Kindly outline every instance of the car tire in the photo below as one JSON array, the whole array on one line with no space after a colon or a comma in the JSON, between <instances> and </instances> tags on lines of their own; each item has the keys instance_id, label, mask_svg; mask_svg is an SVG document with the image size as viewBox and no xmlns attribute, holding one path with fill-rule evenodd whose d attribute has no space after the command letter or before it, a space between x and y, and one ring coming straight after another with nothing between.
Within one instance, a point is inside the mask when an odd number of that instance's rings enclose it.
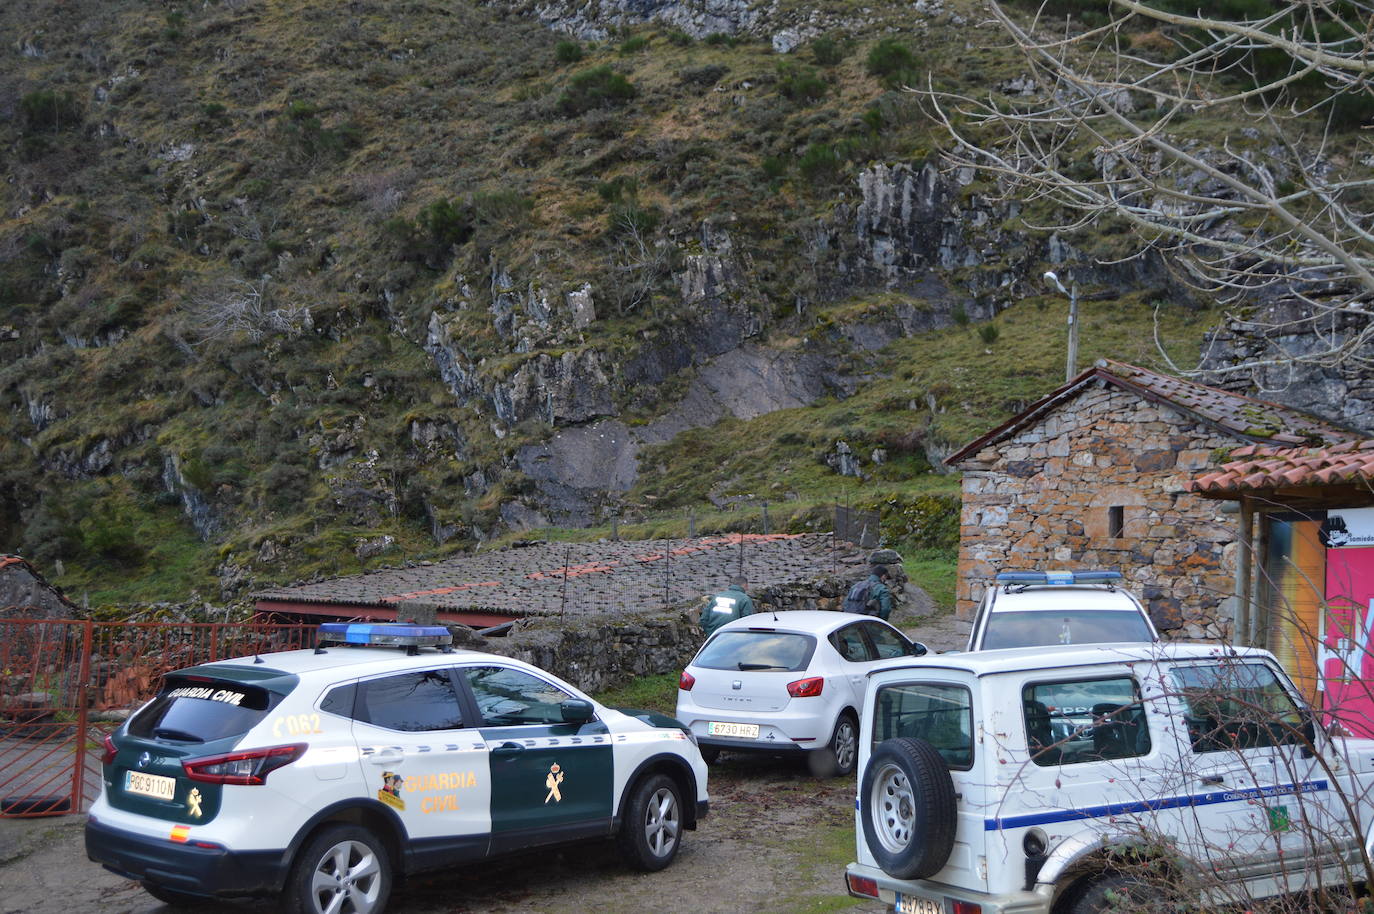
<instances>
[{"instance_id":1,"label":"car tire","mask_svg":"<svg viewBox=\"0 0 1374 914\"><path fill-rule=\"evenodd\" d=\"M851 711L846 710L838 717L831 736L826 745L821 748L807 751L808 768L812 775L818 778L828 778L852 774L856 766L858 749L858 725Z\"/></svg>"},{"instance_id":2,"label":"car tire","mask_svg":"<svg viewBox=\"0 0 1374 914\"><path fill-rule=\"evenodd\" d=\"M152 897L166 905L175 908L189 908L205 904L209 899L205 896L197 895L172 889L156 883L142 881L141 886Z\"/></svg>"},{"instance_id":3,"label":"car tire","mask_svg":"<svg viewBox=\"0 0 1374 914\"><path fill-rule=\"evenodd\" d=\"M920 879L932 876L944 867L953 849L957 814L957 801L949 768L933 745L923 739L895 738L883 741L875 749L864 772L860 792L860 811L865 840L876 862L885 873L898 879Z\"/></svg>"},{"instance_id":4,"label":"car tire","mask_svg":"<svg viewBox=\"0 0 1374 914\"><path fill-rule=\"evenodd\" d=\"M638 870L649 872L663 869L673 861L680 847L684 823L681 791L674 779L662 774L654 774L643 779L636 784L627 800L618 839L620 849L628 864Z\"/></svg>"},{"instance_id":5,"label":"car tire","mask_svg":"<svg viewBox=\"0 0 1374 914\"><path fill-rule=\"evenodd\" d=\"M393 885L392 864L385 846L373 833L360 826L341 824L325 828L308 842L295 861L282 898L282 910L288 914L323 914L327 911L339 910L351 914L380 914L386 907ZM342 895L343 905L330 907Z\"/></svg>"},{"instance_id":6,"label":"car tire","mask_svg":"<svg viewBox=\"0 0 1374 914\"><path fill-rule=\"evenodd\" d=\"M857 764L859 737L859 728L858 721L851 712L845 711L838 718L827 749L834 756L836 776L847 776L853 773Z\"/></svg>"},{"instance_id":7,"label":"car tire","mask_svg":"<svg viewBox=\"0 0 1374 914\"><path fill-rule=\"evenodd\" d=\"M699 749L703 761L709 765L714 764L719 760L721 753L721 749L710 747Z\"/></svg>"},{"instance_id":8,"label":"car tire","mask_svg":"<svg viewBox=\"0 0 1374 914\"><path fill-rule=\"evenodd\" d=\"M1176 909L1171 904L1167 906L1159 888L1129 875L1117 873L1104 875L1093 879L1080 891L1066 910L1068 914L1146 914Z\"/></svg>"}]
</instances>

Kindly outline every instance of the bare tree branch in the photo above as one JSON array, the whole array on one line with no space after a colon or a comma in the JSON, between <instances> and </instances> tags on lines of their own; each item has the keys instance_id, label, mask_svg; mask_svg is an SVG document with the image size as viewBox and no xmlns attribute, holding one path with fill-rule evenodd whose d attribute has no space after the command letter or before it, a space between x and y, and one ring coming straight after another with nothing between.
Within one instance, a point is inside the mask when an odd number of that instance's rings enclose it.
<instances>
[{"instance_id":1,"label":"bare tree branch","mask_svg":"<svg viewBox=\"0 0 1374 914\"><path fill-rule=\"evenodd\" d=\"M1180 269L1184 281L1239 308L1231 318L1261 338L1305 338L1300 352L1274 345L1268 358L1223 370L1245 371L1297 361L1328 367L1374 369L1374 221L1374 179L1369 175L1374 149L1367 132L1348 129L1336 116L1338 104L1354 98L1374 111L1374 8L1364 1L1283 0L1259 20L1230 20L1165 12L1135 0L1109 0L1110 20L1099 28L1046 34L1039 16L1026 24L996 0L990 0L991 13L1025 57L1037 89L1027 97L975 97L928 88L919 90L952 139L951 164L978 169L996 179L1000 194L1028 201L1027 226L1045 231L1070 232L1114 222L1128 226L1138 239L1133 257L1155 252ZM1173 42L1173 53L1138 53L1132 41L1149 27ZM1220 135L1213 143L1189 121L1205 112ZM1256 309L1256 304L1287 300L1284 308Z\"/></svg>"}]
</instances>

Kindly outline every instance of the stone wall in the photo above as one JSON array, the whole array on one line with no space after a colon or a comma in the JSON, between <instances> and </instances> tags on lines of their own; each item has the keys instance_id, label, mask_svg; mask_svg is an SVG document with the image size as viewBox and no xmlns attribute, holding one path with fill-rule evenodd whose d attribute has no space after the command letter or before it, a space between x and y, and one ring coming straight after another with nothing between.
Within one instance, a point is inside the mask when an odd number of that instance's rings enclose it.
<instances>
[{"instance_id":1,"label":"stone wall","mask_svg":"<svg viewBox=\"0 0 1374 914\"><path fill-rule=\"evenodd\" d=\"M1158 626L1190 635L1215 634L1222 602L1233 590L1235 519L1221 513L1222 503L1184 493L1185 482L1209 463L1212 450L1239 442L1201 425L1181 413L1119 389L1096 384L1011 437L987 446L965 461L956 611L967 619L994 573L1004 570L1115 568L1122 572L1133 591L1145 601ZM1113 530L1113 507L1119 508L1120 531Z\"/></svg>"},{"instance_id":2,"label":"stone wall","mask_svg":"<svg viewBox=\"0 0 1374 914\"><path fill-rule=\"evenodd\" d=\"M464 627L453 627L456 646L486 651L520 659L545 669L590 692L627 683L638 677L680 671L704 640L698 621L700 601L694 600L668 610L638 613L602 613L598 615L531 618L518 622L509 637L483 637ZM776 610L837 610L851 583L868 572L866 562L850 562L848 567L810 582L775 585L750 591L760 613ZM892 589L900 604L906 580L900 563L888 566L893 574Z\"/></svg>"}]
</instances>

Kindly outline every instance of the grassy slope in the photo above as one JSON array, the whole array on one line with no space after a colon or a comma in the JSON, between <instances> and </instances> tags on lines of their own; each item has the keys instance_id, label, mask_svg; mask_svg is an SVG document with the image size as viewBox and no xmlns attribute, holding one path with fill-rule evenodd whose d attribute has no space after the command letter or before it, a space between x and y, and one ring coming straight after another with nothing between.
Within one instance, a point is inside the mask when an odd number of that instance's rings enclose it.
<instances>
[{"instance_id":1,"label":"grassy slope","mask_svg":"<svg viewBox=\"0 0 1374 914\"><path fill-rule=\"evenodd\" d=\"M778 346L814 328L779 323L796 295L814 293L796 253L801 230L830 211L864 160L922 161L936 140L910 97L889 92L863 68L871 36L858 36L838 66L815 69L830 88L815 104L782 99L776 58L765 43L682 42L648 28L646 48L623 54L618 40L591 47L576 65L554 62L555 33L485 8L416 2L239 2L155 12L139 2L87 2L76 32L34 29L72 4L0 11L8 31L35 36L45 56L5 61L12 85L0 136L10 150L0 223L0 321L21 328L23 357L0 365L5 434L0 436L0 548L21 549L45 566L63 558L62 584L99 602L216 596L216 565L248 566L260 581L362 569L352 549L360 539L390 533L397 544L372 564L455 550L468 544L522 480L510 469L496 471L485 494L464 495L463 477L495 466L546 429L525 424L497 437L487 416L456 404L420 347L431 310L451 316L468 357L495 378L531 357L494 333L485 290L494 264L550 295L593 281L600 318L589 335L555 335L535 347L554 354L587 344L623 356L670 321L670 293L632 313L617 313L609 181L639 189L621 200L653 212L687 248L701 218L728 218L738 247L756 264L744 303L771 325ZM852 398L694 432L645 454L645 480L627 499L644 522L623 535L682 535L684 506L701 507L702 527L740 525L738 512L708 517L706 493L784 500L774 524L817 522L821 503L955 490L951 478L927 475L923 445L968 439L1057 384L1062 301L1023 302L998 319L1001 336L990 345L966 327L897 343L873 365L876 379ZM914 43L938 78L983 87L1017 69L999 50L965 47L967 34L935 27ZM1148 309L1130 300L1121 307L1085 304L1084 359L1101 355L1150 362ZM202 303L239 288L233 279L257 283L267 306L295 313L295 330L262 333L215 329ZM566 117L558 102L574 76L604 63L627 75L639 94L622 108ZM188 528L162 477L171 456L191 484L211 495L230 526L202 544ZM412 234L425 208L442 199L472 205L472 239L450 252ZM84 123L42 130L26 124L14 97L41 89L74 94ZM818 459L840 437L862 454L882 445L892 459L863 484L837 477ZM413 420L445 422L463 435L457 459L416 449L409 437ZM854 157L835 174L805 174L799 164L805 148L854 139ZM889 295L859 296L807 311L816 329L888 306ZM64 470L113 440L116 462L89 480ZM1204 327L1170 311L1168 331L1186 349ZM618 390L644 420L670 399ZM119 345L71 348L62 339L125 334ZM459 536L438 548L428 533L432 523L457 524ZM54 420L35 430L25 417L33 403L51 406ZM341 445L375 460L321 466ZM884 112L876 133L859 120L870 105ZM718 85L692 77L707 67L723 68ZM876 10L908 29L904 9ZM812 68L805 48L789 60Z\"/></svg>"}]
</instances>

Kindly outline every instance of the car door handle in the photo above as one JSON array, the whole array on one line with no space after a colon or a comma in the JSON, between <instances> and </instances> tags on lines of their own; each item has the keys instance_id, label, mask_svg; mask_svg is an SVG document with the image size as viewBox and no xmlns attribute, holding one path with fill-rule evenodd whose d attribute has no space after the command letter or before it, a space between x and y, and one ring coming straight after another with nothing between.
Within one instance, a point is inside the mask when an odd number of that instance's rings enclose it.
<instances>
[{"instance_id":1,"label":"car door handle","mask_svg":"<svg viewBox=\"0 0 1374 914\"><path fill-rule=\"evenodd\" d=\"M506 742L492 750L492 756L509 761L517 757L525 751L525 746L514 742Z\"/></svg>"},{"instance_id":2,"label":"car door handle","mask_svg":"<svg viewBox=\"0 0 1374 914\"><path fill-rule=\"evenodd\" d=\"M369 754L368 759L372 764L379 765L398 763L402 761L404 757L403 751L397 748L388 747Z\"/></svg>"},{"instance_id":3,"label":"car door handle","mask_svg":"<svg viewBox=\"0 0 1374 914\"><path fill-rule=\"evenodd\" d=\"M1224 777L1221 775L1210 775L1200 778L1200 783L1205 786L1214 786L1224 783Z\"/></svg>"}]
</instances>

